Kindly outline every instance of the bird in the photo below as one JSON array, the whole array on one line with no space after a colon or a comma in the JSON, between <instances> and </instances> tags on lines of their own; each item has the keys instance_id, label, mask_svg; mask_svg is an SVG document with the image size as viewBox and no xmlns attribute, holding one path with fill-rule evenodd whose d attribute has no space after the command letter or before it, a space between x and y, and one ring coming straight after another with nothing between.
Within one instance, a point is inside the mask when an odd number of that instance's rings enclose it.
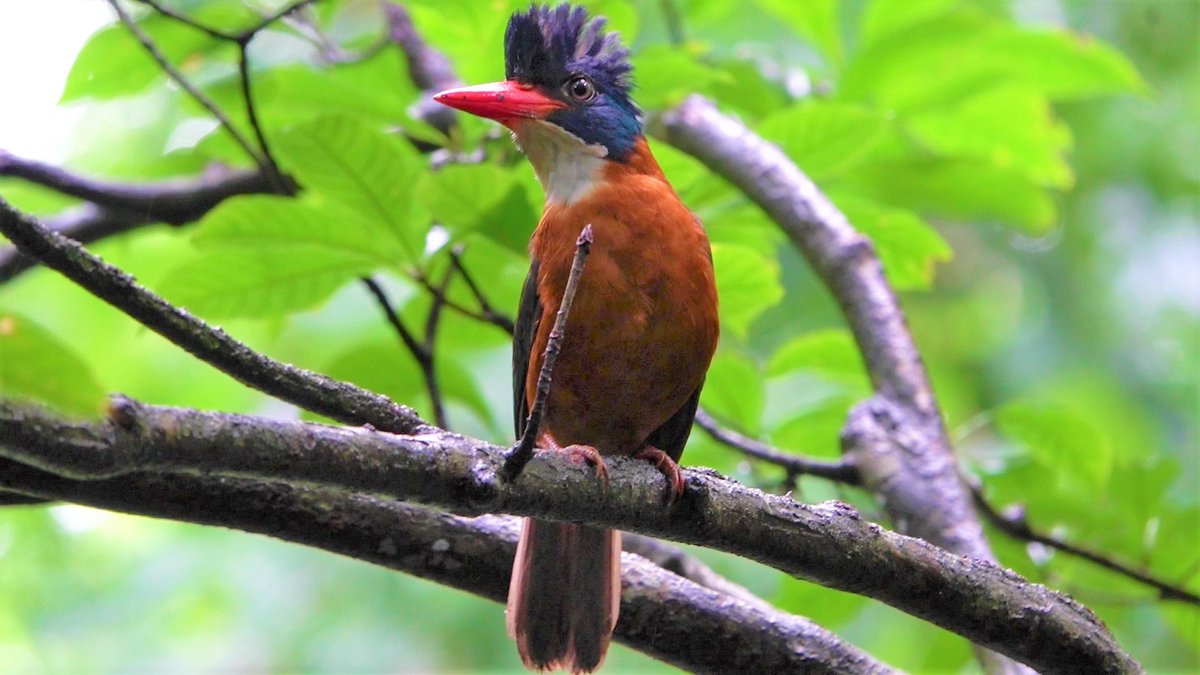
<instances>
[{"instance_id":1,"label":"bird","mask_svg":"<svg viewBox=\"0 0 1200 675\"><path fill-rule=\"evenodd\" d=\"M513 340L514 421L518 439L524 432L551 329L563 296L579 233L588 224L594 240L573 303L536 438L540 452L562 452L588 464L607 482L606 456L632 456L652 462L667 479L667 502L677 500L686 488L678 462L693 424L703 383L719 339L718 303L710 243L700 221L683 203L655 159L644 135L641 111L631 98L632 72L629 50L602 17L590 17L583 8L564 3L555 7L534 5L511 15L504 36L505 80L447 90L433 96L443 104L505 125L532 166L545 194L544 210L529 243L530 267L520 298ZM590 673L603 663L619 613L621 533L592 526L526 519L519 539L508 596L506 624L526 668Z\"/></svg>"}]
</instances>

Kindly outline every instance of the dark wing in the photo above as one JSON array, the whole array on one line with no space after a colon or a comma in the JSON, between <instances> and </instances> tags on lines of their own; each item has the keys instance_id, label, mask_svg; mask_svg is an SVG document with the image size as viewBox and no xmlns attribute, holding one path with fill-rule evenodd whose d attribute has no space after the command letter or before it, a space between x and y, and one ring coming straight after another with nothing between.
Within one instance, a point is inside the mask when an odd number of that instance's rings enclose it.
<instances>
[{"instance_id":1,"label":"dark wing","mask_svg":"<svg viewBox=\"0 0 1200 675\"><path fill-rule=\"evenodd\" d=\"M678 463L690 433L694 421L703 384L703 381L680 409L650 435L647 440L647 444L663 451Z\"/></svg>"},{"instance_id":2,"label":"dark wing","mask_svg":"<svg viewBox=\"0 0 1200 675\"><path fill-rule=\"evenodd\" d=\"M532 348L542 313L542 306L537 294L537 275L539 267L538 261L533 259L521 295L513 335L513 404L516 438L521 439L529 412L525 388Z\"/></svg>"}]
</instances>

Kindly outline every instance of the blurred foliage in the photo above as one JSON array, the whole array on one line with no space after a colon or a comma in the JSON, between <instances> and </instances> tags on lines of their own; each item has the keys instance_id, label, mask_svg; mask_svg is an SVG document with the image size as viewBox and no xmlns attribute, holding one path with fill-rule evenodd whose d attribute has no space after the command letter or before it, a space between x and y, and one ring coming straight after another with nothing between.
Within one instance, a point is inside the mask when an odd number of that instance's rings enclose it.
<instances>
[{"instance_id":1,"label":"blurred foliage","mask_svg":"<svg viewBox=\"0 0 1200 675\"><path fill-rule=\"evenodd\" d=\"M694 91L704 93L784 149L875 243L902 297L967 470L981 477L995 505L1024 504L1034 525L1200 591L1200 359L1200 131L1200 4L1187 0L1002 0L596 1L582 3L608 16L634 48L640 101L650 115ZM491 124L468 117L448 140L409 113L420 97L396 48L372 52L384 26L375 0L324 0L304 25L280 21L249 48L259 116L282 167L306 188L297 200L260 196L232 199L187 229L152 228L94 245L96 251L154 288L277 358L354 381L430 411L418 370L354 279L377 273L410 326L423 322L430 301L413 274L441 278L449 245L465 245L464 261L496 306L512 312L525 271L524 245L540 210L541 192L528 166ZM519 666L504 637L501 607L369 566L251 536L60 507L5 509L0 515L0 659L7 672L338 672L512 670ZM655 152L680 193L710 230L722 298L724 337L702 401L724 423L790 450L832 458L846 410L869 391L861 361L827 293L766 217L731 187L680 152L657 143ZM86 415L98 409L102 392L122 392L150 402L277 415L297 413L216 373L44 269L0 288L0 390ZM195 174L212 162L250 165L228 135L166 78L122 27L110 25L83 44L63 90L62 104L87 107L71 168L123 180ZM1200 610L1157 602L1150 590L1093 566L991 533L1004 565L1075 595L1096 610L1151 672L1200 669ZM787 578L744 560L703 552L717 569L785 608L813 618L895 666L922 673L976 669L965 641L876 603ZM499 442L509 440L508 337L450 311L437 338L437 363L454 429ZM525 0L415 0L407 4L426 39L450 56L464 82L500 79L503 23ZM174 62L249 134L232 47L144 11L140 22ZM238 30L283 3L246 0L175 0L170 5L216 27ZM781 478L696 434L685 458L771 489ZM487 151L486 163L433 170L401 135ZM70 202L7 178L0 193L24 208L51 214ZM803 478L802 499L848 499L879 519L868 495ZM667 669L620 648L610 661L612 671ZM475 302L460 279L449 288L455 302ZM330 49L367 58L330 62Z\"/></svg>"}]
</instances>

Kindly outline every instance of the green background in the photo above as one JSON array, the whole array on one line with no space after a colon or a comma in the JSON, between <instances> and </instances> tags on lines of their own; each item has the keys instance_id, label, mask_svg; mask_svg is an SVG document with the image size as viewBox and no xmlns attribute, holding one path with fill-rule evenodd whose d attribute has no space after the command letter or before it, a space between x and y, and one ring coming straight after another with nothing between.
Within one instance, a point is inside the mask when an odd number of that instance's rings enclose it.
<instances>
[{"instance_id":1,"label":"green background","mask_svg":"<svg viewBox=\"0 0 1200 675\"><path fill-rule=\"evenodd\" d=\"M693 92L702 92L786 151L875 243L906 309L966 471L981 478L992 504L1023 504L1033 525L1200 591L1200 55L1200 4L1183 0L960 2L944 0L678 1L682 42L674 41L660 1L583 2L608 18L634 48L638 100L650 116ZM186 228L152 227L92 247L151 287L274 357L362 384L429 412L418 370L355 278L376 273L413 328L422 324L430 302L412 276L441 277L449 244L464 244L466 263L496 305L511 314L525 270L524 245L540 211L541 192L528 166L491 123L467 118L449 140L409 114L419 97L394 46L353 64L322 64L306 32L281 23L251 44L254 88L268 139L283 168L307 188L298 200L261 196L234 199ZM0 662L7 673L515 671L519 666L496 604L346 559L245 534L56 506L0 510ZM860 361L827 292L766 216L684 154L655 142L655 152L681 195L705 222L714 243L724 334L702 402L722 423L789 450L832 459L847 408L868 392ZM213 371L54 274L40 269L0 288L0 392L41 400L79 415L99 414L108 391L155 403L284 416L298 413ZM86 109L68 165L90 175L132 181L195 175L214 162L247 167L247 158L163 74L122 27L114 24L80 45L61 102ZM1088 603L1152 673L1200 669L1200 609L1159 600L1144 586L1052 551L988 533L1002 563ZM921 673L977 670L966 641L873 601L800 582L746 561L703 551L713 567L783 608L811 617L891 665ZM449 312L439 333L436 358L453 429L500 443L510 440L508 337L501 331ZM502 78L502 28L516 1L420 0L408 3L418 28L470 84ZM141 21L182 71L248 130L240 100L234 50L160 16ZM349 54L367 51L382 35L376 2L324 0L309 16ZM779 489L782 477L696 434L683 458L768 489ZM242 28L280 4L185 0L167 3L215 27ZM434 171L397 132L467 150L486 148L487 162ZM14 179L0 179L0 196L36 214L55 214L71 201ZM813 479L801 480L801 500L846 499L882 521L868 495ZM612 671L668 668L618 646L609 662ZM472 298L461 281L450 288L455 299L470 306Z\"/></svg>"}]
</instances>

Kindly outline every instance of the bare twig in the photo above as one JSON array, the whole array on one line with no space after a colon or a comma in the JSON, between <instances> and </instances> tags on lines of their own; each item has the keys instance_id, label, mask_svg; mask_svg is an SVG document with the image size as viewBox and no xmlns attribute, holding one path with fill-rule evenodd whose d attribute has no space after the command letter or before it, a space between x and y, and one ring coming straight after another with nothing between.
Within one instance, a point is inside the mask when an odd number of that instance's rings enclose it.
<instances>
[{"instance_id":1,"label":"bare twig","mask_svg":"<svg viewBox=\"0 0 1200 675\"><path fill-rule=\"evenodd\" d=\"M1200 596L1179 585L1171 584L1144 572L1121 563L1110 557L1051 535L1036 531L1029 525L1023 509L1001 512L987 501L978 482L974 481L971 485L975 506L993 526L1014 539L1040 544L1087 561L1156 589L1163 600L1173 600L1200 606Z\"/></svg>"},{"instance_id":2,"label":"bare twig","mask_svg":"<svg viewBox=\"0 0 1200 675\"><path fill-rule=\"evenodd\" d=\"M12 209L4 200L0 198L0 230L19 250L68 277L88 291L202 360L249 386L281 399L348 424L370 424L381 430L404 433L424 428L425 424L411 409L397 404L380 395L263 356L181 309L175 307L138 284L132 277L88 252L76 242L48 229L34 220Z\"/></svg>"},{"instance_id":3,"label":"bare twig","mask_svg":"<svg viewBox=\"0 0 1200 675\"><path fill-rule=\"evenodd\" d=\"M476 315L479 319L497 326L511 335L514 331L514 324L511 318L496 311L463 263L462 258L462 246L456 246L450 250L449 254L451 262L472 293L480 307L480 313Z\"/></svg>"},{"instance_id":4,"label":"bare twig","mask_svg":"<svg viewBox=\"0 0 1200 675\"><path fill-rule=\"evenodd\" d=\"M0 491L0 507L23 506L33 506L53 503L54 500L36 496L27 495L16 492L4 491Z\"/></svg>"},{"instance_id":5,"label":"bare twig","mask_svg":"<svg viewBox=\"0 0 1200 675\"><path fill-rule=\"evenodd\" d=\"M500 477L509 451L485 442L430 428L410 436L292 421L148 406L118 397L111 402L109 421L74 421L36 406L0 400L0 456L67 478L83 480L132 475L145 471L236 477L374 494L451 509L464 514L504 513L618 529L731 552L819 583L872 597L1046 671L1135 672L1138 667L1091 612L1068 597L1028 581L989 562L951 553L920 540L892 533L862 519L852 507L835 502L810 506L750 489L708 471L683 469L687 491L669 510L661 506L661 475L645 462L618 456L606 458L611 477L606 487L564 453L537 453L517 482Z\"/></svg>"},{"instance_id":6,"label":"bare twig","mask_svg":"<svg viewBox=\"0 0 1200 675\"><path fill-rule=\"evenodd\" d=\"M538 436L551 383L554 366L564 338L569 314L593 239L591 224L587 224L583 228L576 242L576 250L561 302L545 348L542 365L538 376L534 400L522 436L506 457L502 474L508 480L515 480L532 457L535 443Z\"/></svg>"},{"instance_id":7,"label":"bare twig","mask_svg":"<svg viewBox=\"0 0 1200 675\"><path fill-rule=\"evenodd\" d=\"M170 7L157 0L136 0L150 7L161 14L208 35L215 39L237 43L247 43L256 35L284 17L306 6L313 4L319 0L299 0L289 5L284 6L277 11L260 19L256 24L238 32L228 32L217 29L197 21L186 14Z\"/></svg>"},{"instance_id":8,"label":"bare twig","mask_svg":"<svg viewBox=\"0 0 1200 675\"><path fill-rule=\"evenodd\" d=\"M283 176L268 144L263 127L260 122L256 104L253 97L249 68L248 47L248 42L238 42L238 53L239 84L249 123L256 137L264 164L263 169L265 173L270 179L277 193L282 194L293 194L294 190Z\"/></svg>"},{"instance_id":9,"label":"bare twig","mask_svg":"<svg viewBox=\"0 0 1200 675\"><path fill-rule=\"evenodd\" d=\"M490 312L483 310L474 310L446 296L443 301L446 307L465 317L495 326L511 336L515 328L511 318L498 312ZM421 270L413 270L411 274L412 279L432 294L436 292L437 287Z\"/></svg>"},{"instance_id":10,"label":"bare twig","mask_svg":"<svg viewBox=\"0 0 1200 675\"><path fill-rule=\"evenodd\" d=\"M1108 557L1053 536L1034 531L1029 525L1023 513L1001 513L987 501L978 480L968 478L974 503L987 520L1003 533L1018 540L1037 543L1089 561L1109 570L1155 588L1164 600L1176 600L1192 604L1200 604L1200 597L1178 584L1171 584L1118 562ZM744 436L722 426L702 409L697 413L696 424L709 433L712 438L753 458L783 468L790 475L813 475L849 485L862 486L856 467L849 458L838 462L827 462L797 455Z\"/></svg>"},{"instance_id":11,"label":"bare twig","mask_svg":"<svg viewBox=\"0 0 1200 675\"><path fill-rule=\"evenodd\" d=\"M166 57L150 37L124 9L118 0L107 0L117 14L120 20L142 45L163 70L165 74L214 117L233 139L260 168L270 176L273 168L266 159L235 126L228 116L209 98L187 79Z\"/></svg>"},{"instance_id":12,"label":"bare twig","mask_svg":"<svg viewBox=\"0 0 1200 675\"><path fill-rule=\"evenodd\" d=\"M87 177L58 167L20 157L0 149L0 176L10 176L46 187L62 194L83 199L103 208L122 213L131 218L141 216L174 225L178 225L195 220L229 196L270 192L270 185L261 172L213 166L198 178L172 179L142 184L119 183Z\"/></svg>"},{"instance_id":13,"label":"bare twig","mask_svg":"<svg viewBox=\"0 0 1200 675\"><path fill-rule=\"evenodd\" d=\"M861 480L857 469L852 462L846 460L836 461L826 461L814 459L786 452L745 436L722 426L703 409L697 411L695 423L715 440L740 451L747 456L764 461L782 468L787 472L790 478L802 475L811 475L850 485L861 485Z\"/></svg>"},{"instance_id":14,"label":"bare twig","mask_svg":"<svg viewBox=\"0 0 1200 675\"><path fill-rule=\"evenodd\" d=\"M447 422L434 363L433 348L433 334L427 333L425 342L418 342L413 334L403 323L381 286L373 278L363 276L362 281L384 313L387 320L405 347L417 362L422 373L431 402L431 408L437 427L449 428Z\"/></svg>"},{"instance_id":15,"label":"bare twig","mask_svg":"<svg viewBox=\"0 0 1200 675\"><path fill-rule=\"evenodd\" d=\"M118 184L86 178L59 168L28 160L0 151L0 176L13 176L92 202L63 212L46 221L51 228L84 244L160 222L176 226L194 221L231 196L273 192L272 184L262 173L218 168L210 170L201 178L171 180L141 185ZM35 260L10 247L0 248L0 283L10 280L37 264Z\"/></svg>"}]
</instances>

